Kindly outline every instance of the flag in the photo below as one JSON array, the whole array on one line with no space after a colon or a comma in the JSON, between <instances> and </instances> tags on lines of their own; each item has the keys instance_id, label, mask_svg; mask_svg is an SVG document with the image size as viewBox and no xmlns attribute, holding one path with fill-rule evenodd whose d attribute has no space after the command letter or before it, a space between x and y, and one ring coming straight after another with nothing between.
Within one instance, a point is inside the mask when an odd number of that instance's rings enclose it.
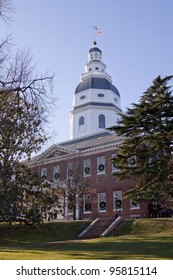
<instances>
[{"instance_id":1,"label":"flag","mask_svg":"<svg viewBox=\"0 0 173 280\"><path fill-rule=\"evenodd\" d=\"M95 31L96 35L101 35L101 30L96 26L94 26Z\"/></svg>"}]
</instances>

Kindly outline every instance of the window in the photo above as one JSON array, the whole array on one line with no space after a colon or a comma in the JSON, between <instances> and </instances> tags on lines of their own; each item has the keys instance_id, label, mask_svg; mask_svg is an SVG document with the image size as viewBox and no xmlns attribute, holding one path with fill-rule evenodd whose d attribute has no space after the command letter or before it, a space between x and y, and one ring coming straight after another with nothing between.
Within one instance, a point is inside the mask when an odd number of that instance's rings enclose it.
<instances>
[{"instance_id":1,"label":"window","mask_svg":"<svg viewBox=\"0 0 173 280\"><path fill-rule=\"evenodd\" d=\"M98 96L99 97L104 97L104 94L103 93L99 93Z\"/></svg>"},{"instance_id":2,"label":"window","mask_svg":"<svg viewBox=\"0 0 173 280\"><path fill-rule=\"evenodd\" d=\"M116 154L112 154L112 172L116 172L119 171L119 170L116 164L113 162L114 158L116 158Z\"/></svg>"},{"instance_id":3,"label":"window","mask_svg":"<svg viewBox=\"0 0 173 280\"><path fill-rule=\"evenodd\" d=\"M69 179L73 178L73 162L69 162L71 163L68 163L67 168L67 178Z\"/></svg>"},{"instance_id":4,"label":"window","mask_svg":"<svg viewBox=\"0 0 173 280\"><path fill-rule=\"evenodd\" d=\"M136 163L137 161L136 156L131 156L128 160L128 167L136 167Z\"/></svg>"},{"instance_id":5,"label":"window","mask_svg":"<svg viewBox=\"0 0 173 280\"><path fill-rule=\"evenodd\" d=\"M84 213L91 213L91 196L89 195L84 195Z\"/></svg>"},{"instance_id":6,"label":"window","mask_svg":"<svg viewBox=\"0 0 173 280\"><path fill-rule=\"evenodd\" d=\"M139 209L140 207L139 203L135 202L131 199L130 202L130 209L133 209L131 210L135 209Z\"/></svg>"},{"instance_id":7,"label":"window","mask_svg":"<svg viewBox=\"0 0 173 280\"><path fill-rule=\"evenodd\" d=\"M116 211L118 211L122 210L122 191L116 191L114 192L113 193L113 207L115 208L112 208Z\"/></svg>"},{"instance_id":8,"label":"window","mask_svg":"<svg viewBox=\"0 0 173 280\"><path fill-rule=\"evenodd\" d=\"M99 67L95 67L95 70L99 70Z\"/></svg>"},{"instance_id":9,"label":"window","mask_svg":"<svg viewBox=\"0 0 173 280\"><path fill-rule=\"evenodd\" d=\"M102 114L100 114L99 117L99 128L105 128L105 116Z\"/></svg>"},{"instance_id":10,"label":"window","mask_svg":"<svg viewBox=\"0 0 173 280\"><path fill-rule=\"evenodd\" d=\"M95 58L97 61L98 57L98 54L95 54Z\"/></svg>"},{"instance_id":11,"label":"window","mask_svg":"<svg viewBox=\"0 0 173 280\"><path fill-rule=\"evenodd\" d=\"M84 117L82 115L79 119L79 125L84 125Z\"/></svg>"},{"instance_id":12,"label":"window","mask_svg":"<svg viewBox=\"0 0 173 280\"><path fill-rule=\"evenodd\" d=\"M79 98L82 100L85 99L85 95L83 95Z\"/></svg>"},{"instance_id":13,"label":"window","mask_svg":"<svg viewBox=\"0 0 173 280\"><path fill-rule=\"evenodd\" d=\"M106 193L99 193L98 196L98 211L101 212L103 211L104 213L106 210Z\"/></svg>"},{"instance_id":14,"label":"window","mask_svg":"<svg viewBox=\"0 0 173 280\"><path fill-rule=\"evenodd\" d=\"M59 179L60 167L58 166L54 166L53 169L53 181L58 181Z\"/></svg>"},{"instance_id":15,"label":"window","mask_svg":"<svg viewBox=\"0 0 173 280\"><path fill-rule=\"evenodd\" d=\"M61 154L61 152L60 151L56 151L54 154L54 157L60 156Z\"/></svg>"},{"instance_id":16,"label":"window","mask_svg":"<svg viewBox=\"0 0 173 280\"><path fill-rule=\"evenodd\" d=\"M41 168L40 175L41 177L46 178L47 178L47 168L43 167L45 168Z\"/></svg>"},{"instance_id":17,"label":"window","mask_svg":"<svg viewBox=\"0 0 173 280\"><path fill-rule=\"evenodd\" d=\"M91 160L89 159L85 160L84 159L83 166L83 175L84 177L89 176L91 176Z\"/></svg>"},{"instance_id":18,"label":"window","mask_svg":"<svg viewBox=\"0 0 173 280\"><path fill-rule=\"evenodd\" d=\"M68 197L68 214L72 215L73 214L74 202L74 196L71 194L69 194Z\"/></svg>"},{"instance_id":19,"label":"window","mask_svg":"<svg viewBox=\"0 0 173 280\"><path fill-rule=\"evenodd\" d=\"M97 160L97 174L104 174L105 172L105 158L103 155L102 157L98 157Z\"/></svg>"}]
</instances>

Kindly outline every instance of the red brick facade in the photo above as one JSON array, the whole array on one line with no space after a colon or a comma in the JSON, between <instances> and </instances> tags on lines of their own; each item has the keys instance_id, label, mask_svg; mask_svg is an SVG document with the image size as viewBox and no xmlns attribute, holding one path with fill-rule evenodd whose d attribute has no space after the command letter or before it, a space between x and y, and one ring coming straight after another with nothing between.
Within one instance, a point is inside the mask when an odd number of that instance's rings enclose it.
<instances>
[{"instance_id":1,"label":"red brick facade","mask_svg":"<svg viewBox=\"0 0 173 280\"><path fill-rule=\"evenodd\" d=\"M86 188L86 193L84 190L80 203L80 208L78 211L78 218L87 219L93 219L99 217L110 217L118 215L121 215L126 218L139 218L148 217L148 205L145 203L140 203L138 206L128 199L123 198L125 192L133 187L133 182L129 180L122 182L118 181L114 175L118 171L112 164L111 158L116 155L117 141L121 141L117 137L109 134L107 134L102 137L97 136L93 139L82 139L75 142L71 141L52 146L44 153L31 161L30 166L40 175L41 171L45 171L46 179L52 183L56 181L56 185L59 182L65 181L67 177L67 171L69 164L75 161L78 161L78 174L80 173L79 179L81 182L85 182ZM68 218L72 218L72 214L68 213ZM57 171L55 181L55 170ZM65 208L63 214L65 216Z\"/></svg>"}]
</instances>

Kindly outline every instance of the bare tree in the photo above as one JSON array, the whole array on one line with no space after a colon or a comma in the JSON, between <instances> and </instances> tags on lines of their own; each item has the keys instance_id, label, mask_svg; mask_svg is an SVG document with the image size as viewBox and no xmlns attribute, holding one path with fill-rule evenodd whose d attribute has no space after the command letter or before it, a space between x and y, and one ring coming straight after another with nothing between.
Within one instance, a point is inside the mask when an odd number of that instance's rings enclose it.
<instances>
[{"instance_id":1,"label":"bare tree","mask_svg":"<svg viewBox=\"0 0 173 280\"><path fill-rule=\"evenodd\" d=\"M44 128L47 117L48 109L53 102L49 95L52 93L52 86L53 76L38 74L36 67L32 62L32 57L28 51L19 50L13 57L13 48L9 37L0 42L0 129L0 205L1 203L0 211L1 215L11 215L15 207L18 197L19 187L20 185L17 179L23 177L23 182L25 182L25 188L32 186L37 182L40 188L44 182L38 180L34 180L34 176L30 176L27 166L26 168L20 163L21 159L25 157L30 158L31 154L38 151L47 138ZM0 19L5 19L9 8L10 2L7 0L0 0ZM21 192L19 197L22 197ZM30 180L26 177L29 176Z\"/></svg>"},{"instance_id":2,"label":"bare tree","mask_svg":"<svg viewBox=\"0 0 173 280\"><path fill-rule=\"evenodd\" d=\"M5 21L7 22L8 21L11 19L10 15L12 10L13 10L12 4L10 0L0 0L0 18Z\"/></svg>"},{"instance_id":3,"label":"bare tree","mask_svg":"<svg viewBox=\"0 0 173 280\"><path fill-rule=\"evenodd\" d=\"M82 219L83 207L83 199L84 195L86 195L91 194L92 190L90 186L90 177L84 177L83 174L83 160L80 156L80 152L74 152L67 160L61 167L60 173L60 177L58 177L57 184L59 187L59 196L62 198L60 199L64 205L63 206L65 212L64 214L67 219L70 213L71 213L73 217L74 220L78 219Z\"/></svg>"}]
</instances>

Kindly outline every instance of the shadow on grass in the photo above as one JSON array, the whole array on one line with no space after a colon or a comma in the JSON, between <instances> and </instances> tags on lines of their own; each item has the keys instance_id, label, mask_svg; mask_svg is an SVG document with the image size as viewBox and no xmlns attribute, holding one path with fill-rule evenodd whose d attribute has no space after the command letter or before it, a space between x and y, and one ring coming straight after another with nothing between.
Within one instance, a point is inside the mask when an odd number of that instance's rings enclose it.
<instances>
[{"instance_id":1,"label":"shadow on grass","mask_svg":"<svg viewBox=\"0 0 173 280\"><path fill-rule=\"evenodd\" d=\"M111 238L101 238L90 240L85 240L74 242L70 242L48 244L44 244L32 246L13 246L2 248L1 246L0 251L1 253L8 252L16 255L16 259L18 259L18 254L20 254L20 260L21 258L21 254L24 253L26 258L22 258L27 260L27 254L32 254L32 259L37 259L37 257L40 259L83 259L87 260L92 259L101 259L106 260L113 259L119 259L123 260L128 259L173 259L173 238L152 239L132 238Z\"/></svg>"},{"instance_id":2,"label":"shadow on grass","mask_svg":"<svg viewBox=\"0 0 173 280\"><path fill-rule=\"evenodd\" d=\"M86 222L54 223L49 223L36 228L28 229L24 226L20 227L19 226L7 227L3 224L0 228L0 259L11 260L9 259L32 260L36 259L47 260L75 259L88 260L94 260L99 259L108 260L112 259L113 260L119 259L123 260L132 259L173 259L173 219L143 219L141 220L130 220L123 222L117 230L108 237L89 240L79 240L71 241L68 239L76 239L81 230L86 227ZM54 241L55 239L60 241L47 243L47 241Z\"/></svg>"}]
</instances>

